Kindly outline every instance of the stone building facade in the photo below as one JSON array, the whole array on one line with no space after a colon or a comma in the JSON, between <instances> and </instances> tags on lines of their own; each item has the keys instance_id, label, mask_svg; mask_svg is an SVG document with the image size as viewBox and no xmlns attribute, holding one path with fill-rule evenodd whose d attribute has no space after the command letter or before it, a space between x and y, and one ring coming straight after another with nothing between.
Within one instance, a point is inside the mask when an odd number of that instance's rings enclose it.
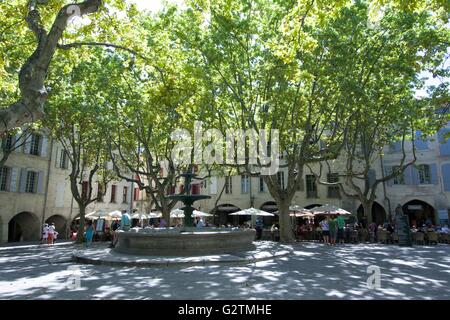
<instances>
[{"instance_id":1,"label":"stone building facade","mask_svg":"<svg viewBox=\"0 0 450 320\"><path fill-rule=\"evenodd\" d=\"M11 154L0 174L0 242L37 240L40 235L40 226L45 222L55 222L60 233L78 216L77 204L72 199L68 177L68 162L59 144L42 133L34 136L21 148ZM305 171L303 188L296 193L292 203L308 208L320 205L331 204L341 207L353 213L360 220L381 222L385 222L399 204L410 216L411 223L422 223L426 221L436 224L441 223L448 223L450 206L450 141L444 141L445 133L450 132L450 122L434 137L422 142L419 132L416 144L417 163L406 170L403 176L389 181L377 189L377 197L370 217L366 217L359 202L341 195L336 188L315 183L312 175ZM211 199L199 201L195 205L201 211L216 213L215 224L242 223L245 218L229 216L232 212L250 207L259 208L270 212L277 211L277 206L260 177L233 176L231 177L214 177L194 182L192 189L193 193L210 195ZM132 212L134 209L146 211L148 203L143 192L138 190L137 186L125 181L115 181L110 184L102 202L92 203L87 212L102 210L106 212L117 210ZM385 148L384 156L378 160L373 174L380 177L397 165L402 154L398 143ZM287 173L282 170L278 173L279 184L287 185ZM333 165L331 176L326 178L333 178L333 173L338 173L343 161L338 159ZM408 159L412 157L411 144L406 144ZM271 219L265 218L268 225Z\"/></svg>"}]
</instances>

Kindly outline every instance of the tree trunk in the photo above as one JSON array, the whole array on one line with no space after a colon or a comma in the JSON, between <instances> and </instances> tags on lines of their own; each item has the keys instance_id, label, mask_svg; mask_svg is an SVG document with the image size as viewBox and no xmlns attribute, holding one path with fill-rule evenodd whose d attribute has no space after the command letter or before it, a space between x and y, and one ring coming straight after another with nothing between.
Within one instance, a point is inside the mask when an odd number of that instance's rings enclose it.
<instances>
[{"instance_id":1,"label":"tree trunk","mask_svg":"<svg viewBox=\"0 0 450 320\"><path fill-rule=\"evenodd\" d=\"M77 237L76 242L77 244L81 244L84 242L84 238L85 220L85 216L86 206L82 205L79 204L80 219L79 223L79 227L77 233Z\"/></svg>"},{"instance_id":2,"label":"tree trunk","mask_svg":"<svg viewBox=\"0 0 450 320\"><path fill-rule=\"evenodd\" d=\"M367 223L368 224L372 223L372 207L373 203L369 201L365 200L367 201L363 201L362 204L364 211L364 218L366 219Z\"/></svg>"},{"instance_id":3,"label":"tree trunk","mask_svg":"<svg viewBox=\"0 0 450 320\"><path fill-rule=\"evenodd\" d=\"M47 99L47 91L45 85L45 80L47 76L49 66L57 48L58 43L62 36L66 28L68 21L72 14L68 10L69 4L61 8L54 21L49 33L40 26L40 15L36 8L29 12L26 19L30 28L36 35L39 39L35 50L22 67L19 74L19 85L20 93L18 101L0 110L0 134L12 129L40 119L44 116L44 105ZM102 0L87 0L77 4L80 15L89 14L97 11L102 4Z\"/></svg>"},{"instance_id":4,"label":"tree trunk","mask_svg":"<svg viewBox=\"0 0 450 320\"><path fill-rule=\"evenodd\" d=\"M289 215L289 207L290 203L287 202L289 201L277 201L279 212L280 235L280 241L284 243L291 243L295 241L294 235L292 230L292 226L291 219Z\"/></svg>"},{"instance_id":5,"label":"tree trunk","mask_svg":"<svg viewBox=\"0 0 450 320\"><path fill-rule=\"evenodd\" d=\"M162 217L166 222L168 227L169 225L170 227L170 208L166 202L167 201L163 201L165 200L161 201L161 209Z\"/></svg>"}]
</instances>

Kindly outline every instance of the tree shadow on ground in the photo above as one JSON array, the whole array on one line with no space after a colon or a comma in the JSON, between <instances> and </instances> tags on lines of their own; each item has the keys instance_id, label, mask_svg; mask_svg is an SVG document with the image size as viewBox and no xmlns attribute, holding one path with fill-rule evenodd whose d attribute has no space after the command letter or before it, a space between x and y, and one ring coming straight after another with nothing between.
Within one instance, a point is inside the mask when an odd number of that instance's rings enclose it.
<instances>
[{"instance_id":1,"label":"tree shadow on ground","mask_svg":"<svg viewBox=\"0 0 450 320\"><path fill-rule=\"evenodd\" d=\"M150 268L131 268L85 265L64 262L70 257L73 247L56 247L28 249L22 252L12 251L1 251L0 256L0 299L208 299L414 299L450 299L450 245L406 248L390 245L365 244L330 247L317 243L300 243L293 246L293 254L287 257L245 265ZM370 289L367 284L367 279L372 273L366 272L369 265L380 268L381 276L380 288ZM72 281L75 275L80 275L80 288L74 288Z\"/></svg>"}]
</instances>

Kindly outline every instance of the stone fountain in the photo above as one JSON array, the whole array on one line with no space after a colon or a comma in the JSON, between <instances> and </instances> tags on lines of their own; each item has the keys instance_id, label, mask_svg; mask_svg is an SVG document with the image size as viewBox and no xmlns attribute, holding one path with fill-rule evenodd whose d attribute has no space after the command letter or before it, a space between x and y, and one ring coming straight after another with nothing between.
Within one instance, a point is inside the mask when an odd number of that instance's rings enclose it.
<instances>
[{"instance_id":1,"label":"stone fountain","mask_svg":"<svg viewBox=\"0 0 450 320\"><path fill-rule=\"evenodd\" d=\"M184 211L185 218L184 216L184 227L186 228L193 227L193 220L192 216L194 209L191 205L196 201L204 199L210 199L211 197L207 195L191 195L191 182L194 177L195 179L195 174L187 172L181 175L185 180L184 188L185 188L187 194L173 195L167 197L167 198L181 201L186 206L180 209Z\"/></svg>"},{"instance_id":2,"label":"stone fountain","mask_svg":"<svg viewBox=\"0 0 450 320\"><path fill-rule=\"evenodd\" d=\"M206 195L191 195L191 182L196 176L191 173L183 173L186 194L174 195L169 196L166 198L180 200L184 205L182 209L184 212L184 226L181 228L134 228L129 231L117 232L118 242L114 251L121 253L137 255L160 256L193 256L223 254L232 253L238 251L245 251L254 249L253 240L254 240L256 231L252 229L222 228L194 228L192 215L194 209L192 206L195 201L211 198Z\"/></svg>"}]
</instances>

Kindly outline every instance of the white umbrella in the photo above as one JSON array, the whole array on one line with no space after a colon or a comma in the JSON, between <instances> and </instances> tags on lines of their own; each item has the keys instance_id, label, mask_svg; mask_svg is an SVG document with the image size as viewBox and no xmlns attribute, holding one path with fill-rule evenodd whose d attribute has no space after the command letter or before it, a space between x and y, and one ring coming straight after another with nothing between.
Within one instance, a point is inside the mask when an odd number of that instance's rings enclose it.
<instances>
[{"instance_id":1,"label":"white umbrella","mask_svg":"<svg viewBox=\"0 0 450 320\"><path fill-rule=\"evenodd\" d=\"M120 211L116 210L116 211L109 212L108 215L109 217L116 218L120 218L122 217L122 213Z\"/></svg>"},{"instance_id":2,"label":"white umbrella","mask_svg":"<svg viewBox=\"0 0 450 320\"><path fill-rule=\"evenodd\" d=\"M148 216L144 213L135 213L130 217L133 219L140 219L138 220L148 219Z\"/></svg>"},{"instance_id":3,"label":"white umbrella","mask_svg":"<svg viewBox=\"0 0 450 320\"><path fill-rule=\"evenodd\" d=\"M193 217L211 217L214 215L212 214L203 212L196 210L194 210L192 216Z\"/></svg>"},{"instance_id":4,"label":"white umbrella","mask_svg":"<svg viewBox=\"0 0 450 320\"><path fill-rule=\"evenodd\" d=\"M289 208L290 211L297 211L308 210L306 209L305 209L302 207L298 205L291 205Z\"/></svg>"},{"instance_id":5,"label":"white umbrella","mask_svg":"<svg viewBox=\"0 0 450 320\"><path fill-rule=\"evenodd\" d=\"M260 216L275 216L274 214L261 210L254 208L250 208L229 214L230 215L243 215Z\"/></svg>"},{"instance_id":6,"label":"white umbrella","mask_svg":"<svg viewBox=\"0 0 450 320\"><path fill-rule=\"evenodd\" d=\"M311 212L294 212L296 213L291 213L290 216L301 217L314 217L314 214Z\"/></svg>"},{"instance_id":7,"label":"white umbrella","mask_svg":"<svg viewBox=\"0 0 450 320\"><path fill-rule=\"evenodd\" d=\"M322 206L311 209L312 213L316 214L317 215L322 214L326 214L337 215L335 214L344 215L351 215L351 213L341 208L331 205L330 205L327 204Z\"/></svg>"},{"instance_id":8,"label":"white umbrella","mask_svg":"<svg viewBox=\"0 0 450 320\"><path fill-rule=\"evenodd\" d=\"M171 210L170 217L173 218L184 218L184 211L180 209L176 209L172 211Z\"/></svg>"},{"instance_id":9,"label":"white umbrella","mask_svg":"<svg viewBox=\"0 0 450 320\"><path fill-rule=\"evenodd\" d=\"M101 210L97 210L99 211L94 211L90 213L89 213L84 217L88 219L93 219L106 218L106 216L107 216L105 212Z\"/></svg>"},{"instance_id":10,"label":"white umbrella","mask_svg":"<svg viewBox=\"0 0 450 320\"><path fill-rule=\"evenodd\" d=\"M154 218L160 218L162 217L162 213L160 212L150 212L148 215L148 217L149 219Z\"/></svg>"}]
</instances>

